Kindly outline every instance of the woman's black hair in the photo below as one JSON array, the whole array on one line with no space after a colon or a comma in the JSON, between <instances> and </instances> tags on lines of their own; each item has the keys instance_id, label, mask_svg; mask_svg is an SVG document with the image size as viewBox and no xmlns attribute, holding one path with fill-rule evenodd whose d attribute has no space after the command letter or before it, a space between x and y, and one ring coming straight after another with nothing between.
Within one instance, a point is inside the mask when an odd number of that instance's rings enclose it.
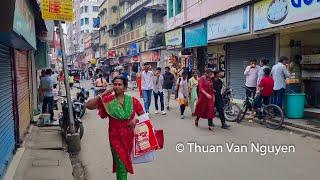
<instances>
[{"instance_id":1,"label":"woman's black hair","mask_svg":"<svg viewBox=\"0 0 320 180\"><path fill-rule=\"evenodd\" d=\"M214 73L214 76L216 76L222 71L218 70L216 70L212 73Z\"/></svg>"},{"instance_id":2,"label":"woman's black hair","mask_svg":"<svg viewBox=\"0 0 320 180\"><path fill-rule=\"evenodd\" d=\"M264 68L263 70L266 76L269 76L271 73L271 69L269 68Z\"/></svg>"},{"instance_id":3,"label":"woman's black hair","mask_svg":"<svg viewBox=\"0 0 320 180\"><path fill-rule=\"evenodd\" d=\"M128 82L126 78L124 76L120 75L121 76L116 76L112 81L112 83L116 82L114 81L118 79L123 81L124 87L128 88L126 87L128 87Z\"/></svg>"}]
</instances>

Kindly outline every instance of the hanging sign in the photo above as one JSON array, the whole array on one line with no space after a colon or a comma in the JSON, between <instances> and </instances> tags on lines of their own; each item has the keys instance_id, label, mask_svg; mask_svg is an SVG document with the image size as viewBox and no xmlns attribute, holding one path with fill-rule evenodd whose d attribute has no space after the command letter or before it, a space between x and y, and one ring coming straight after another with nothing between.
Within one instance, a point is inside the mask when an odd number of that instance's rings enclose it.
<instances>
[{"instance_id":1,"label":"hanging sign","mask_svg":"<svg viewBox=\"0 0 320 180\"><path fill-rule=\"evenodd\" d=\"M56 20L69 21L73 21L74 19L73 4L73 0L42 0L41 6L42 8L42 18L48 20Z\"/></svg>"}]
</instances>

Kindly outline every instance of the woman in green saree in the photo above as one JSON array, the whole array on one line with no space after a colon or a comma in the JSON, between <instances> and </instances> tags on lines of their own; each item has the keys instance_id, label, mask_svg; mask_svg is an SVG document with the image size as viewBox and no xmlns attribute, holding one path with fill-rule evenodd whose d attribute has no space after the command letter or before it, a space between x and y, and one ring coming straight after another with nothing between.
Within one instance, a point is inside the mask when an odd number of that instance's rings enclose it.
<instances>
[{"instance_id":1,"label":"woman in green saree","mask_svg":"<svg viewBox=\"0 0 320 180\"><path fill-rule=\"evenodd\" d=\"M131 154L133 147L134 130L135 124L139 121L134 117L137 115L139 116L145 113L141 104L138 99L129 95L125 94L127 87L128 83L126 79L122 76L118 76L113 79L113 90L107 90L103 93L94 98L89 100L86 105L89 110L98 109L98 113L101 118L109 118L109 138L113 160L113 172L116 172L117 180L127 180L127 172L133 174L133 168L131 158Z\"/></svg>"}]
</instances>

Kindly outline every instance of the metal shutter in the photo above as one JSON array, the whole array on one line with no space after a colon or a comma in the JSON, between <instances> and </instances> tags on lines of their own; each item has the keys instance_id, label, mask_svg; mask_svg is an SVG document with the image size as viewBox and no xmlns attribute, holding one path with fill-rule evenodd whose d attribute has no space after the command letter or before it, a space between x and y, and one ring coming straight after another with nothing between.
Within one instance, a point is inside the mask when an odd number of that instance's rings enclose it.
<instances>
[{"instance_id":1,"label":"metal shutter","mask_svg":"<svg viewBox=\"0 0 320 180\"><path fill-rule=\"evenodd\" d=\"M28 60L27 56L28 57L26 52L20 51L15 50L15 77L17 89L18 110L19 118L19 137L23 137L27 130L30 124L31 119L30 116L30 98L29 79Z\"/></svg>"},{"instance_id":2,"label":"metal shutter","mask_svg":"<svg viewBox=\"0 0 320 180\"><path fill-rule=\"evenodd\" d=\"M259 59L264 58L269 58L270 64L274 64L275 58L275 36L257 39L245 41L232 43L227 44L227 61L228 81L233 89L235 94L235 98L240 99L245 99L245 90L243 87L245 83L244 71L246 67L251 59L256 58L259 62Z\"/></svg>"},{"instance_id":3,"label":"metal shutter","mask_svg":"<svg viewBox=\"0 0 320 180\"><path fill-rule=\"evenodd\" d=\"M0 90L0 179L2 179L4 175L4 172L9 161L12 158L15 146L14 118L13 106L12 71L11 65L10 52L9 48L0 44L0 85L1 83Z\"/></svg>"}]
</instances>

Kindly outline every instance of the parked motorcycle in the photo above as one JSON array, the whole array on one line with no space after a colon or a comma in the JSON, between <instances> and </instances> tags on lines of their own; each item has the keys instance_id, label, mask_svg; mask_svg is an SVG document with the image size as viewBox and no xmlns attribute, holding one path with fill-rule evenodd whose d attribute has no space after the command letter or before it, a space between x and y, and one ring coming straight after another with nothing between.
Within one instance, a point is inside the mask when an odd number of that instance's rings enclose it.
<instances>
[{"instance_id":1,"label":"parked motorcycle","mask_svg":"<svg viewBox=\"0 0 320 180\"><path fill-rule=\"evenodd\" d=\"M77 87L77 89L81 90L76 94L76 101L82 104L78 106L80 106L80 117L81 119L84 115L86 111L86 101L89 97L89 91L86 89L81 87Z\"/></svg>"},{"instance_id":2,"label":"parked motorcycle","mask_svg":"<svg viewBox=\"0 0 320 180\"><path fill-rule=\"evenodd\" d=\"M232 102L232 88L231 90L230 86L226 86L222 94L224 105L224 114L227 121L234 122L238 120L241 114L241 110L239 106L236 103Z\"/></svg>"},{"instance_id":3,"label":"parked motorcycle","mask_svg":"<svg viewBox=\"0 0 320 180\"><path fill-rule=\"evenodd\" d=\"M59 120L59 124L62 130L63 135L66 136L69 132L70 134L69 116L68 109L68 105L66 97L62 97L61 101L62 111L60 114ZM83 136L84 132L84 127L81 120L80 116L81 112L81 105L84 105L81 103L76 101L72 101L72 106L73 114L74 118L75 132L79 133L80 137L80 140Z\"/></svg>"}]
</instances>

